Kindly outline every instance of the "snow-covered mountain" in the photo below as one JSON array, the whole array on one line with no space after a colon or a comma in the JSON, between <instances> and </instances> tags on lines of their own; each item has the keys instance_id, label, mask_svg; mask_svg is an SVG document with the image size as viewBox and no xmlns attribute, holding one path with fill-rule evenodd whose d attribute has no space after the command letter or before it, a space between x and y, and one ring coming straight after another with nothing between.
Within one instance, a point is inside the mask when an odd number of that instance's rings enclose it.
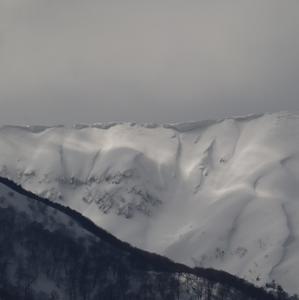
<instances>
[{"instance_id":1,"label":"snow-covered mountain","mask_svg":"<svg viewBox=\"0 0 299 300\"><path fill-rule=\"evenodd\" d=\"M141 248L159 253L184 264L222 269L260 285L275 280L291 293L298 292L299 264L299 114L279 113L243 117L214 121L160 125L155 124L115 123L87 125L77 125L72 128L60 127L27 127L5 126L0 129L0 176L11 178L29 190L75 209L121 239Z\"/></svg>"}]
</instances>

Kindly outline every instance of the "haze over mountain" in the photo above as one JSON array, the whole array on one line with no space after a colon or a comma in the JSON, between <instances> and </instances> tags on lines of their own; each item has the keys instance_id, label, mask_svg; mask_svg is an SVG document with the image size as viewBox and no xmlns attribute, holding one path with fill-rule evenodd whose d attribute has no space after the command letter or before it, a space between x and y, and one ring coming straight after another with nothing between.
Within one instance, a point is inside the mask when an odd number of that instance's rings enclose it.
<instances>
[{"instance_id":1,"label":"haze over mountain","mask_svg":"<svg viewBox=\"0 0 299 300\"><path fill-rule=\"evenodd\" d=\"M298 93L299 61L299 0L228 0L224 1L136 0L119 1L69 0L1 0L0 5L0 124L54 124L70 124L78 122L119 121L131 120L141 122L171 122L209 118L220 118L249 113L299 109Z\"/></svg>"},{"instance_id":2,"label":"haze over mountain","mask_svg":"<svg viewBox=\"0 0 299 300\"><path fill-rule=\"evenodd\" d=\"M5 126L0 129L0 175L12 179L33 192L73 208L121 239L141 248L159 253L190 266L211 267L227 271L260 285L275 280L291 293L299 291L297 285L299 277L299 238L299 115L294 113L276 113L219 120L179 124L155 124L111 123L88 125L77 125L73 127Z\"/></svg>"}]
</instances>

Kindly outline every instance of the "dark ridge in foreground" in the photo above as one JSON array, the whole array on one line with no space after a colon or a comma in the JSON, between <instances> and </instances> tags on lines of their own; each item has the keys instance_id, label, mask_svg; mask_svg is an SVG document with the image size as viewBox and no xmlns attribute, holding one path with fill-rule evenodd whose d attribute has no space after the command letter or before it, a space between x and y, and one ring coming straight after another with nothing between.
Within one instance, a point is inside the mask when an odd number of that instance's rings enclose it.
<instances>
[{"instance_id":1,"label":"dark ridge in foreground","mask_svg":"<svg viewBox=\"0 0 299 300\"><path fill-rule=\"evenodd\" d=\"M289 297L280 287L272 293L251 284L226 272L200 268L190 268L184 265L175 263L164 257L138 249L118 239L99 227L76 211L38 196L28 191L6 178L0 177L0 183L6 187L0 189L0 300L15 300L19 299L34 300L50 300L67 299L72 300L115 299L147 299L218 300L266 300L299 299L295 297Z\"/></svg>"}]
</instances>

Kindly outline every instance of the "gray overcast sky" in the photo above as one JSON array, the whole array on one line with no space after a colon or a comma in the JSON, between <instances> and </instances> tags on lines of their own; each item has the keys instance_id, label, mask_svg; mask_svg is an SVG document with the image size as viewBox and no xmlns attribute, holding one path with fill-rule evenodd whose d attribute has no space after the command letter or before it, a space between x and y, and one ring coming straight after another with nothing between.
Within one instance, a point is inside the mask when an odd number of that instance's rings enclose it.
<instances>
[{"instance_id":1,"label":"gray overcast sky","mask_svg":"<svg viewBox=\"0 0 299 300\"><path fill-rule=\"evenodd\" d=\"M293 0L168 0L118 0L0 0L0 124L47 124L110 121L167 122L213 118L267 111L299 110L299 0Z\"/></svg>"}]
</instances>

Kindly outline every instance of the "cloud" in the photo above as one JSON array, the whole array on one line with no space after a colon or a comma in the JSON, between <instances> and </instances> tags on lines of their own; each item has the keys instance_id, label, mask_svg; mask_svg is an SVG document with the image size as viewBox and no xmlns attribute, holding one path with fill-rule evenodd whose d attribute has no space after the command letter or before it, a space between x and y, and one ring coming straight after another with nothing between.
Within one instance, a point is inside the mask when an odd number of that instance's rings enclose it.
<instances>
[{"instance_id":1,"label":"cloud","mask_svg":"<svg viewBox=\"0 0 299 300\"><path fill-rule=\"evenodd\" d=\"M234 114L246 114L252 112L299 109L298 95L299 63L299 2L295 0L286 2L274 0L182 1L149 1L141 0L137 1L53 0L2 0L0 6L0 123L67 123L118 120L154 121L161 122L218 117Z\"/></svg>"}]
</instances>

